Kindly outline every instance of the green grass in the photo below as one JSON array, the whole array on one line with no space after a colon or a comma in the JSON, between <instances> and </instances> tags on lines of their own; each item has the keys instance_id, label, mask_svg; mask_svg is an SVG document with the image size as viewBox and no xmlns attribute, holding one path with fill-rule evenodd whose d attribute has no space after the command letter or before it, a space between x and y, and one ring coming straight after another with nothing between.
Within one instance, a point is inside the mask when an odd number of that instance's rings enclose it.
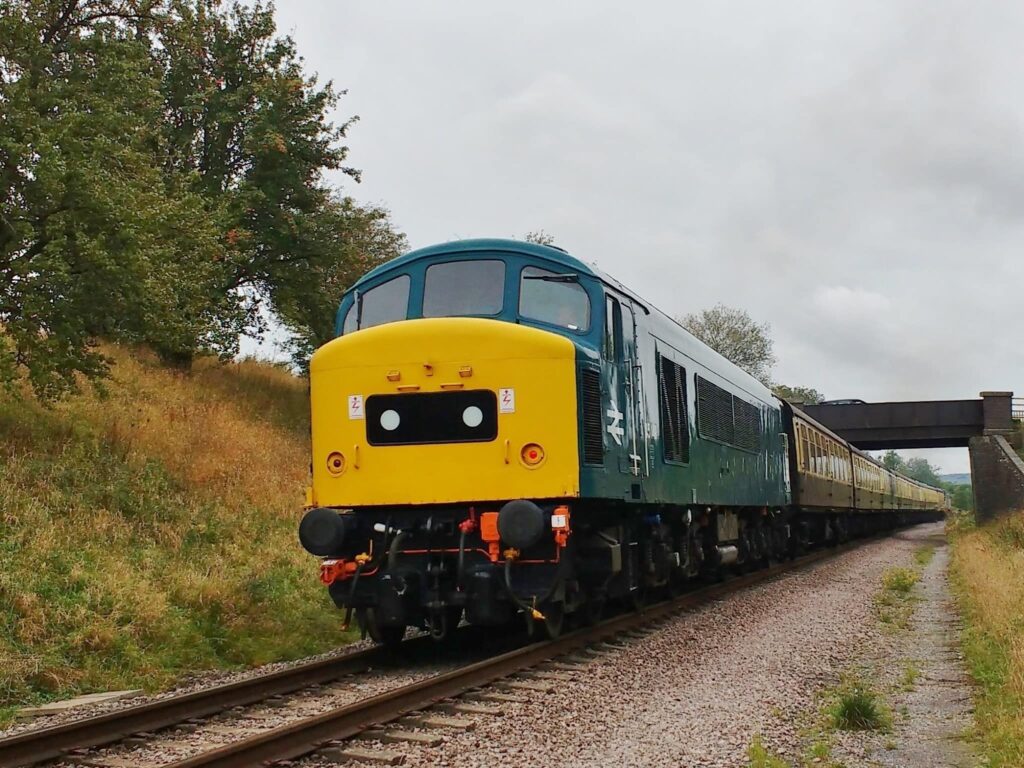
<instances>
[{"instance_id":1,"label":"green grass","mask_svg":"<svg viewBox=\"0 0 1024 768\"><path fill-rule=\"evenodd\" d=\"M922 568L926 567L933 559L935 552L935 547L932 545L926 545L919 548L915 553L915 563Z\"/></svg>"},{"instance_id":2,"label":"green grass","mask_svg":"<svg viewBox=\"0 0 1024 768\"><path fill-rule=\"evenodd\" d=\"M882 589L874 596L875 612L885 628L891 631L899 631L907 628L913 612L913 589L919 579L919 571L907 568L890 568L882 575Z\"/></svg>"},{"instance_id":3,"label":"green grass","mask_svg":"<svg viewBox=\"0 0 1024 768\"><path fill-rule=\"evenodd\" d=\"M900 688L905 691L909 691L913 689L921 673L917 664L911 661L906 661L900 683Z\"/></svg>"},{"instance_id":4,"label":"green grass","mask_svg":"<svg viewBox=\"0 0 1024 768\"><path fill-rule=\"evenodd\" d=\"M316 562L297 545L296 531L308 465L308 409L304 384L280 370L251 363L222 367L204 360L191 376L164 370L147 354L112 348L116 372L105 397L89 392L48 410L30 399L0 401L0 725L10 719L16 707L92 691L134 687L160 690L191 671L238 668L320 652L351 639L317 579Z\"/></svg>"},{"instance_id":5,"label":"green grass","mask_svg":"<svg viewBox=\"0 0 1024 768\"><path fill-rule=\"evenodd\" d=\"M883 575L882 583L884 589L900 596L904 596L909 595L913 588L919 580L919 574L914 570L903 568L893 568L886 571Z\"/></svg>"},{"instance_id":6,"label":"green grass","mask_svg":"<svg viewBox=\"0 0 1024 768\"><path fill-rule=\"evenodd\" d=\"M829 709L830 723L833 728L846 731L887 730L891 725L891 716L875 691L861 682L855 682L839 692L834 703Z\"/></svg>"},{"instance_id":7,"label":"green grass","mask_svg":"<svg viewBox=\"0 0 1024 768\"><path fill-rule=\"evenodd\" d=\"M760 735L756 735L747 751L748 763L748 768L791 768L789 763L770 751L764 746Z\"/></svg>"},{"instance_id":8,"label":"green grass","mask_svg":"<svg viewBox=\"0 0 1024 768\"><path fill-rule=\"evenodd\" d=\"M975 693L975 737L990 768L1015 768L1024 765L1024 513L1017 513L980 527L959 521L949 527L952 547L951 580L964 620L961 642L968 668L977 686Z\"/></svg>"}]
</instances>

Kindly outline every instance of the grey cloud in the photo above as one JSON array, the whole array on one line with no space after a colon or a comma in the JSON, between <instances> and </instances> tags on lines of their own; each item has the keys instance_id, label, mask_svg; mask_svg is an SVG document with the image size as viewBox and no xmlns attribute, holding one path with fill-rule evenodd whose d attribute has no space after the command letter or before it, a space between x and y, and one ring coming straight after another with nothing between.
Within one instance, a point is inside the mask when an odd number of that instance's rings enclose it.
<instances>
[{"instance_id":1,"label":"grey cloud","mask_svg":"<svg viewBox=\"0 0 1024 768\"><path fill-rule=\"evenodd\" d=\"M763 2L521 3L506 5L440 0L430 3L279 0L281 26L294 34L310 67L350 92L339 104L339 119L356 112L363 118L351 134L352 161L364 170L364 184L346 191L388 205L415 247L455 237L520 235L542 227L579 257L599 264L672 315L725 302L771 323L777 342L779 380L818 387L828 395L884 399L975 396L982 388L1024 388L1018 329L1023 279L1024 219L1017 214L1024 202L1024 64L1017 41L1024 38L1024 5L1002 2ZM967 468L963 451L940 458L950 472Z\"/></svg>"}]
</instances>

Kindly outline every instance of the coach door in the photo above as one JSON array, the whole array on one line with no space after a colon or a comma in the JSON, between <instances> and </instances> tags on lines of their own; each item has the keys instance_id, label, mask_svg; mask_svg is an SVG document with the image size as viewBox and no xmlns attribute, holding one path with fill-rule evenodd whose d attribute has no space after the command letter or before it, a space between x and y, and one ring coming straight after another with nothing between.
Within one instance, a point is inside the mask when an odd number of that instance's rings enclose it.
<instances>
[{"instance_id":1,"label":"coach door","mask_svg":"<svg viewBox=\"0 0 1024 768\"><path fill-rule=\"evenodd\" d=\"M608 378L605 389L609 397L605 421L605 443L620 473L631 478L624 496L636 499L642 498L642 479L646 472L643 444L641 408L641 383L638 363L636 321L631 306L610 295L606 297L606 316L604 346L605 368Z\"/></svg>"}]
</instances>

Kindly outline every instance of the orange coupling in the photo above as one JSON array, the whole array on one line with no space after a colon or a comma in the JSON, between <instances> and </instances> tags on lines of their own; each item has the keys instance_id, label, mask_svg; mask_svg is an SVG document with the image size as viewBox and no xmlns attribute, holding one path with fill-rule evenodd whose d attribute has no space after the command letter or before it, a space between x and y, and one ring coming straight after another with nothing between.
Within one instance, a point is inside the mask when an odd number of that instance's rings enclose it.
<instances>
[{"instance_id":1,"label":"orange coupling","mask_svg":"<svg viewBox=\"0 0 1024 768\"><path fill-rule=\"evenodd\" d=\"M320 569L320 581L328 587L336 581L344 581L354 576L359 567L364 565L371 559L371 555L367 553L361 553L351 561L340 559L326 559L321 562Z\"/></svg>"},{"instance_id":2,"label":"orange coupling","mask_svg":"<svg viewBox=\"0 0 1024 768\"><path fill-rule=\"evenodd\" d=\"M569 507L564 505L555 508L551 518L551 524L556 545L561 548L565 547L571 532L570 525L570 512Z\"/></svg>"},{"instance_id":3,"label":"orange coupling","mask_svg":"<svg viewBox=\"0 0 1024 768\"><path fill-rule=\"evenodd\" d=\"M500 554L500 535L498 531L498 512L483 512L480 517L480 534L481 538L488 546L488 553L489 559L493 562L497 562Z\"/></svg>"},{"instance_id":4,"label":"orange coupling","mask_svg":"<svg viewBox=\"0 0 1024 768\"><path fill-rule=\"evenodd\" d=\"M321 562L320 569L320 580L325 586L329 586L339 579L343 581L352 576L359 565L354 561L347 561L343 559L326 559Z\"/></svg>"}]
</instances>

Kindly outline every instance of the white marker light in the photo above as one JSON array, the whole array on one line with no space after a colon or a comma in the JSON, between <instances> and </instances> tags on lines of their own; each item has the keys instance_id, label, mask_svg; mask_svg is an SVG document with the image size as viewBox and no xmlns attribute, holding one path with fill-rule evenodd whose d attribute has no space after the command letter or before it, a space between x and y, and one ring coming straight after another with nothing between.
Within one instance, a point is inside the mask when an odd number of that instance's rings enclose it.
<instances>
[{"instance_id":1,"label":"white marker light","mask_svg":"<svg viewBox=\"0 0 1024 768\"><path fill-rule=\"evenodd\" d=\"M394 431L400 424L400 417L397 411L389 409L383 412L380 417L380 424L382 428L388 431Z\"/></svg>"},{"instance_id":2,"label":"white marker light","mask_svg":"<svg viewBox=\"0 0 1024 768\"><path fill-rule=\"evenodd\" d=\"M483 414L481 409L476 406L469 406L463 411L462 418L464 423L467 427L474 428L480 425L483 419Z\"/></svg>"}]
</instances>

